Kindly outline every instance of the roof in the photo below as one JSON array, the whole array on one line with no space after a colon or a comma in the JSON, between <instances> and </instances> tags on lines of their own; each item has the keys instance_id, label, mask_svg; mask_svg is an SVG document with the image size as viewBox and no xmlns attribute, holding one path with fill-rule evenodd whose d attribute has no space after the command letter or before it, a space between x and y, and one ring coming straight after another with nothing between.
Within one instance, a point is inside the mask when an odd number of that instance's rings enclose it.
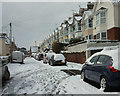
<instances>
[{"instance_id":1,"label":"roof","mask_svg":"<svg viewBox=\"0 0 120 96\"><path fill-rule=\"evenodd\" d=\"M59 30L61 30L61 27L59 27Z\"/></svg>"},{"instance_id":2,"label":"roof","mask_svg":"<svg viewBox=\"0 0 120 96\"><path fill-rule=\"evenodd\" d=\"M66 27L66 24L63 24L62 27Z\"/></svg>"},{"instance_id":3,"label":"roof","mask_svg":"<svg viewBox=\"0 0 120 96\"><path fill-rule=\"evenodd\" d=\"M83 18L80 16L75 16L75 18L78 22L79 21Z\"/></svg>"},{"instance_id":4,"label":"roof","mask_svg":"<svg viewBox=\"0 0 120 96\"><path fill-rule=\"evenodd\" d=\"M120 4L120 0L107 0L109 1L113 4Z\"/></svg>"},{"instance_id":5,"label":"roof","mask_svg":"<svg viewBox=\"0 0 120 96\"><path fill-rule=\"evenodd\" d=\"M73 17L71 17L68 21L69 24L72 24L73 22Z\"/></svg>"},{"instance_id":6,"label":"roof","mask_svg":"<svg viewBox=\"0 0 120 96\"><path fill-rule=\"evenodd\" d=\"M90 47L85 50L99 50L104 49L104 45L103 47Z\"/></svg>"}]
</instances>

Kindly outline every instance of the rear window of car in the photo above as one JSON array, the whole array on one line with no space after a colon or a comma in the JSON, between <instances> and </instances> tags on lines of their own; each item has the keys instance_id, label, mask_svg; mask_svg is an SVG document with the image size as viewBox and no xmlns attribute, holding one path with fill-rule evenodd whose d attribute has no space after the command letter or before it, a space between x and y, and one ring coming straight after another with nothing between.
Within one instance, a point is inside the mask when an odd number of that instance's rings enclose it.
<instances>
[{"instance_id":1,"label":"rear window of car","mask_svg":"<svg viewBox=\"0 0 120 96\"><path fill-rule=\"evenodd\" d=\"M56 53L47 53L47 57L50 57Z\"/></svg>"},{"instance_id":2,"label":"rear window of car","mask_svg":"<svg viewBox=\"0 0 120 96\"><path fill-rule=\"evenodd\" d=\"M107 56L103 55L101 55L98 60L97 62L100 62L102 64L106 62L108 58Z\"/></svg>"},{"instance_id":3,"label":"rear window of car","mask_svg":"<svg viewBox=\"0 0 120 96\"><path fill-rule=\"evenodd\" d=\"M54 59L57 60L61 60L65 59L64 55L62 54L58 54L54 56Z\"/></svg>"}]
</instances>

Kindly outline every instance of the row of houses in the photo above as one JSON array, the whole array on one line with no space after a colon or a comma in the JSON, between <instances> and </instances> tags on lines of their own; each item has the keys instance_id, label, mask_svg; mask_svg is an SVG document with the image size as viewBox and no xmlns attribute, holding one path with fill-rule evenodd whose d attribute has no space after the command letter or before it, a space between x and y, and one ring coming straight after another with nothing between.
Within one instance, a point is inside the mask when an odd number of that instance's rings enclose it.
<instances>
[{"instance_id":1,"label":"row of houses","mask_svg":"<svg viewBox=\"0 0 120 96\"><path fill-rule=\"evenodd\" d=\"M0 33L0 56L6 56L10 55L10 47L12 45L12 51L18 50L17 49L17 45L16 47L15 42L12 41L12 44L10 45L10 40L6 33Z\"/></svg>"},{"instance_id":2,"label":"row of houses","mask_svg":"<svg viewBox=\"0 0 120 96\"><path fill-rule=\"evenodd\" d=\"M119 45L120 37L120 13L119 11L120 7L120 3L118 2L109 2L111 1L106 2L102 2L98 1L100 2L88 2L87 4L87 8L80 8L78 13L73 13L73 16L68 18L68 20L65 20L59 27L55 29L53 33L49 35L47 39L44 40L40 47L42 51L47 48L52 48L52 44L55 42L65 43L70 44L65 48L67 52L66 55L69 59L68 61L73 60L81 63L82 62L82 64L85 60L87 58L96 52L96 50L99 51L105 47L103 46L114 46ZM83 61L78 61L73 59L75 57L76 60L76 56L75 55L72 59L70 58L72 55L70 53L76 53L80 54L84 52L84 58ZM71 41L77 39L79 40L79 42L75 44L71 44ZM82 56L83 58L83 55L81 55ZM69 56L68 55L69 52Z\"/></svg>"}]
</instances>

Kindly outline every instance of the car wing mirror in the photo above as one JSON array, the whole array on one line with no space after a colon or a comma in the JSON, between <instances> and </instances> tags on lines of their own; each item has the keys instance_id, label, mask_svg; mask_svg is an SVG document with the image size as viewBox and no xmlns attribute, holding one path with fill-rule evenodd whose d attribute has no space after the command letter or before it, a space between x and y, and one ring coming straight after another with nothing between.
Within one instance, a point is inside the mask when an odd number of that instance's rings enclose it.
<instances>
[{"instance_id":1,"label":"car wing mirror","mask_svg":"<svg viewBox=\"0 0 120 96\"><path fill-rule=\"evenodd\" d=\"M95 63L93 62L94 63L89 62L85 62L86 65L93 65Z\"/></svg>"},{"instance_id":2,"label":"car wing mirror","mask_svg":"<svg viewBox=\"0 0 120 96\"><path fill-rule=\"evenodd\" d=\"M97 64L101 64L103 63L98 61Z\"/></svg>"}]
</instances>

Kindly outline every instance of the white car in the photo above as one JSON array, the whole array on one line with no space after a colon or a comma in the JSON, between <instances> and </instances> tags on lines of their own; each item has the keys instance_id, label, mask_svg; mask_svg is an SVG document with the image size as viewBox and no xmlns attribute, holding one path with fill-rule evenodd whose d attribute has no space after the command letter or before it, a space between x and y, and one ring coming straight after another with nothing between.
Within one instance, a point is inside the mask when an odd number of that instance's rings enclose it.
<instances>
[{"instance_id":1,"label":"white car","mask_svg":"<svg viewBox=\"0 0 120 96\"><path fill-rule=\"evenodd\" d=\"M12 61L10 62L22 63L23 65L25 57L25 56L23 52L17 51L13 51L12 54Z\"/></svg>"},{"instance_id":2,"label":"white car","mask_svg":"<svg viewBox=\"0 0 120 96\"><path fill-rule=\"evenodd\" d=\"M52 65L66 65L66 59L63 54L56 54L52 55L52 57L50 59L49 64Z\"/></svg>"},{"instance_id":3,"label":"white car","mask_svg":"<svg viewBox=\"0 0 120 96\"><path fill-rule=\"evenodd\" d=\"M45 64L49 63L49 61L52 55L56 54L54 53L45 53L43 56L43 63L45 63Z\"/></svg>"}]
</instances>

